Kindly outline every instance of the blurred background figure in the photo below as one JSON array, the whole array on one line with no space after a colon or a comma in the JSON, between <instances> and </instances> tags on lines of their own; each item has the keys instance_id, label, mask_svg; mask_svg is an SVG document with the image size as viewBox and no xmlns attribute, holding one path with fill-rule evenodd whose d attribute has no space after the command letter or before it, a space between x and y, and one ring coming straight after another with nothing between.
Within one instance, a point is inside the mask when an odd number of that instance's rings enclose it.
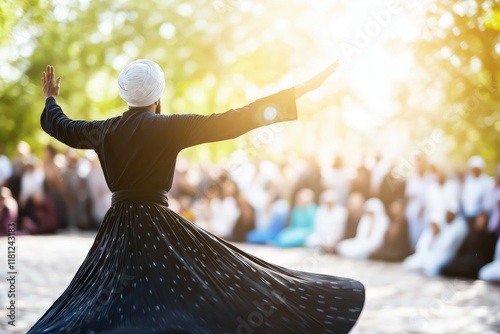
<instances>
[{"instance_id":1,"label":"blurred background figure","mask_svg":"<svg viewBox=\"0 0 500 334\"><path fill-rule=\"evenodd\" d=\"M340 202L339 194L334 190L327 190L320 195L320 204L316 211L314 219L314 231L307 239L305 244L309 247L320 247L327 250L327 251L336 245L342 238L344 236L347 219L347 210Z\"/></svg>"},{"instance_id":2,"label":"blurred background figure","mask_svg":"<svg viewBox=\"0 0 500 334\"><path fill-rule=\"evenodd\" d=\"M63 174L63 195L66 203L68 218L68 228L85 230L90 229L95 229L90 218L90 202L88 188L84 176L87 176L90 169L88 165L82 168L75 150L73 149L68 149L66 156L67 166Z\"/></svg>"},{"instance_id":3,"label":"blurred background figure","mask_svg":"<svg viewBox=\"0 0 500 334\"><path fill-rule=\"evenodd\" d=\"M441 274L445 276L477 279L480 268L492 261L495 249L495 245L498 238L496 234L488 231L487 228L487 216L483 213L477 216L458 252L449 263L446 264L441 270Z\"/></svg>"},{"instance_id":4,"label":"blurred background figure","mask_svg":"<svg viewBox=\"0 0 500 334\"><path fill-rule=\"evenodd\" d=\"M487 264L481 268L478 275L479 279L492 282L500 283L500 239L499 237L496 244L496 248L494 257L494 261Z\"/></svg>"},{"instance_id":5,"label":"blurred background figure","mask_svg":"<svg viewBox=\"0 0 500 334\"><path fill-rule=\"evenodd\" d=\"M383 243L385 235L389 225L389 220L386 214L383 203L377 198L370 198L363 206L364 212L359 223L356 234L354 238L341 241L336 248L337 253L346 257L358 259L368 259L370 253L381 247Z\"/></svg>"},{"instance_id":6,"label":"blurred background figure","mask_svg":"<svg viewBox=\"0 0 500 334\"><path fill-rule=\"evenodd\" d=\"M469 226L472 227L475 223L476 218L483 213L487 213L487 197L493 188L494 184L491 178L485 174L483 172L485 164L483 158L479 156L473 156L468 160L469 171L465 178L464 182L461 188L460 198L461 208L464 216Z\"/></svg>"},{"instance_id":7,"label":"blurred background figure","mask_svg":"<svg viewBox=\"0 0 500 334\"><path fill-rule=\"evenodd\" d=\"M364 211L363 210L363 206L365 201L365 197L359 192L354 192L349 195L346 206L347 212L347 220L344 235L342 239L350 239L355 237L358 226Z\"/></svg>"},{"instance_id":8,"label":"blurred background figure","mask_svg":"<svg viewBox=\"0 0 500 334\"><path fill-rule=\"evenodd\" d=\"M21 178L24 173L27 161L30 158L31 148L29 144L21 140L16 147L16 155L12 162L12 174L7 184L8 187L11 191L13 196L18 202L19 206L21 187Z\"/></svg>"},{"instance_id":9,"label":"blurred background figure","mask_svg":"<svg viewBox=\"0 0 500 334\"><path fill-rule=\"evenodd\" d=\"M426 226L425 206L426 202L427 188L431 180L427 172L427 163L424 156L420 155L415 158L415 165L416 172L407 180L405 192L406 200L407 201L405 214L408 223L410 242L413 251L414 250L419 239Z\"/></svg>"},{"instance_id":10,"label":"blurred background figure","mask_svg":"<svg viewBox=\"0 0 500 334\"><path fill-rule=\"evenodd\" d=\"M1 187L0 190L0 236L15 235L22 234L22 230L18 226L17 222L18 218L18 206L16 200L12 196L11 190L6 187ZM8 226L13 223L15 227L15 233L9 232L10 227Z\"/></svg>"},{"instance_id":11,"label":"blurred background figure","mask_svg":"<svg viewBox=\"0 0 500 334\"><path fill-rule=\"evenodd\" d=\"M373 167L371 171L370 184L370 196L365 198L374 197L379 197L380 195L381 185L384 178L390 170L390 166L389 162L385 159L381 153L378 153L375 157L375 161Z\"/></svg>"},{"instance_id":12,"label":"blurred background figure","mask_svg":"<svg viewBox=\"0 0 500 334\"><path fill-rule=\"evenodd\" d=\"M321 172L322 176L322 185L324 189L334 189L337 193L337 203L345 206L350 190L350 184L349 171L345 166L343 160L341 156L335 156L332 165L327 167L323 168Z\"/></svg>"},{"instance_id":13,"label":"blurred background figure","mask_svg":"<svg viewBox=\"0 0 500 334\"><path fill-rule=\"evenodd\" d=\"M12 165L10 159L5 155L3 145L0 144L0 186L7 186L8 180L12 177L13 171Z\"/></svg>"},{"instance_id":14,"label":"blurred background figure","mask_svg":"<svg viewBox=\"0 0 500 334\"><path fill-rule=\"evenodd\" d=\"M409 270L421 272L428 276L437 276L440 272L442 267L454 258L467 235L468 229L467 224L461 216L457 215L458 207L456 202L448 203L448 207L445 213L441 213L439 216L434 212L435 216L431 217L430 224L427 226L418 242L415 254L410 256L403 262L403 266Z\"/></svg>"},{"instance_id":15,"label":"blurred background figure","mask_svg":"<svg viewBox=\"0 0 500 334\"><path fill-rule=\"evenodd\" d=\"M86 178L86 182L88 190L89 197L91 204L91 226L98 228L111 204L112 194L107 185L100 162L99 161L96 154L92 151L86 151L86 157L90 164L90 170Z\"/></svg>"},{"instance_id":16,"label":"blurred background figure","mask_svg":"<svg viewBox=\"0 0 500 334\"><path fill-rule=\"evenodd\" d=\"M57 151L54 146L50 145L45 147L43 165L44 176L43 187L44 194L51 200L55 207L57 216L57 220L60 228L65 229L68 225L68 221L66 203L63 194L63 188L64 188L62 172L60 167L56 163Z\"/></svg>"},{"instance_id":17,"label":"blurred background figure","mask_svg":"<svg viewBox=\"0 0 500 334\"><path fill-rule=\"evenodd\" d=\"M371 192L371 174L370 170L366 167L366 158L367 157L363 156L358 164L356 168L356 172L354 177L351 181L350 189L350 193L354 193L358 192L363 195L364 198L370 198Z\"/></svg>"},{"instance_id":18,"label":"blurred background figure","mask_svg":"<svg viewBox=\"0 0 500 334\"><path fill-rule=\"evenodd\" d=\"M404 199L405 193L406 184L406 180L402 176L398 175L398 171L395 165L391 165L388 173L384 176L380 185L378 198L382 201L387 212L389 210L389 206L394 202L400 199Z\"/></svg>"},{"instance_id":19,"label":"blurred background figure","mask_svg":"<svg viewBox=\"0 0 500 334\"><path fill-rule=\"evenodd\" d=\"M312 233L314 229L314 219L317 207L314 201L315 193L312 189L306 188L302 188L296 194L295 205L292 209L290 217L290 225L279 233L274 241L274 245L281 248L292 247L300 247L304 246L307 239Z\"/></svg>"},{"instance_id":20,"label":"blurred background figure","mask_svg":"<svg viewBox=\"0 0 500 334\"><path fill-rule=\"evenodd\" d=\"M26 160L26 164L23 172L20 178L20 185L19 202L21 210L23 209L27 202L31 197L35 193L43 193L44 170L38 166L38 159L33 154Z\"/></svg>"},{"instance_id":21,"label":"blurred background figure","mask_svg":"<svg viewBox=\"0 0 500 334\"><path fill-rule=\"evenodd\" d=\"M30 197L22 211L21 222L22 220L22 229L31 234L46 234L55 233L58 228L57 216L55 207L51 200L44 195L42 191L35 191Z\"/></svg>"},{"instance_id":22,"label":"blurred background figure","mask_svg":"<svg viewBox=\"0 0 500 334\"><path fill-rule=\"evenodd\" d=\"M274 240L280 231L284 229L287 219L289 211L289 202L281 198L278 185L272 181L268 181L265 188L266 195L264 197L266 202L256 218L256 228L248 233L246 237L247 243L264 244L269 243Z\"/></svg>"},{"instance_id":23,"label":"blurred background figure","mask_svg":"<svg viewBox=\"0 0 500 334\"><path fill-rule=\"evenodd\" d=\"M230 236L229 239L231 241L238 242L242 242L246 241L246 236L249 232L255 228L255 213L253 207L251 206L246 198L239 189L237 184L233 179L228 178L223 184L223 188L222 190L223 196L229 196L235 199L238 215Z\"/></svg>"},{"instance_id":24,"label":"blurred background figure","mask_svg":"<svg viewBox=\"0 0 500 334\"><path fill-rule=\"evenodd\" d=\"M404 199L400 198L392 202L389 207L389 225L382 246L370 253L369 258L374 260L391 261L398 262L402 261L411 254L411 249L409 239L407 223L404 212Z\"/></svg>"}]
</instances>

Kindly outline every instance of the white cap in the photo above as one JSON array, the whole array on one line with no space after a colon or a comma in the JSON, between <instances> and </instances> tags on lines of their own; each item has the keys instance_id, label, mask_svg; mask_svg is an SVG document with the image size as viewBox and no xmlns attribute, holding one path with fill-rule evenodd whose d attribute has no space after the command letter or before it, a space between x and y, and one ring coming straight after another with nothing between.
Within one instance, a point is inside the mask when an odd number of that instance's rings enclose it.
<instances>
[{"instance_id":1,"label":"white cap","mask_svg":"<svg viewBox=\"0 0 500 334\"><path fill-rule=\"evenodd\" d=\"M118 89L121 97L130 107L139 107L148 106L159 100L163 93L165 85L164 73L158 64L150 60L144 59L139 59L126 66L121 72L118 79Z\"/></svg>"},{"instance_id":2,"label":"white cap","mask_svg":"<svg viewBox=\"0 0 500 334\"><path fill-rule=\"evenodd\" d=\"M479 156L475 155L477 156L473 156L469 159L468 164L470 168L478 168L482 170L484 169L485 163L483 158Z\"/></svg>"}]
</instances>

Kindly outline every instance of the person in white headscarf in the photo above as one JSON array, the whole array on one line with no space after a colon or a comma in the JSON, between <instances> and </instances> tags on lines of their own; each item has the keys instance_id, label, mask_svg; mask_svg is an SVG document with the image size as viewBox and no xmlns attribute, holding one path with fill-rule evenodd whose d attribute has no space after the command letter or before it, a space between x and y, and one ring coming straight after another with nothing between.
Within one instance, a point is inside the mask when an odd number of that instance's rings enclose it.
<instances>
[{"instance_id":1,"label":"person in white headscarf","mask_svg":"<svg viewBox=\"0 0 500 334\"><path fill-rule=\"evenodd\" d=\"M358 259L366 259L369 257L370 253L381 247L384 241L384 238L389 225L389 219L385 211L383 203L377 198L372 198L364 203L364 213L360 221L354 238L341 241L336 248L337 253L346 257Z\"/></svg>"},{"instance_id":2,"label":"person in white headscarf","mask_svg":"<svg viewBox=\"0 0 500 334\"><path fill-rule=\"evenodd\" d=\"M436 211L432 212L434 216L430 216L430 224L428 224L417 244L416 252L405 259L402 266L408 270L420 272L428 276L435 276L439 275L441 268L451 260L456 255L466 236L468 231L467 225L463 218L457 214L458 208L457 200L447 203L446 213Z\"/></svg>"},{"instance_id":3,"label":"person in white headscarf","mask_svg":"<svg viewBox=\"0 0 500 334\"><path fill-rule=\"evenodd\" d=\"M339 242L345 233L345 228L347 220L347 209L339 203L339 196L337 192L333 190L327 190L320 195L320 204L315 214L314 223L314 232L306 239L306 246L311 247L319 247L328 248L333 246Z\"/></svg>"},{"instance_id":4,"label":"person in white headscarf","mask_svg":"<svg viewBox=\"0 0 500 334\"><path fill-rule=\"evenodd\" d=\"M479 156L474 156L469 159L468 163L470 170L469 174L466 177L462 186L460 196L460 201L462 212L470 228L478 216L488 211L487 203L488 201L488 195L492 190L494 186L493 180L483 172L485 165L484 159Z\"/></svg>"}]
</instances>

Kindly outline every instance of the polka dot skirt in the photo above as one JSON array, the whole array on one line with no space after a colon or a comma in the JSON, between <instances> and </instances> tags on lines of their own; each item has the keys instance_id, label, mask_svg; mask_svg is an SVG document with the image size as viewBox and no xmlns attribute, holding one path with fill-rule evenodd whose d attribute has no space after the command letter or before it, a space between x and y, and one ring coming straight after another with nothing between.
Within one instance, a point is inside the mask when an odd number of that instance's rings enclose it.
<instances>
[{"instance_id":1,"label":"polka dot skirt","mask_svg":"<svg viewBox=\"0 0 500 334\"><path fill-rule=\"evenodd\" d=\"M28 333L135 333L197 333L201 334L300 333L348 333L360 315L364 302L364 288L361 283L350 279L296 271L270 264L244 252L186 220L163 205L150 202L122 202L115 205L108 211L90 251L68 288Z\"/></svg>"}]
</instances>

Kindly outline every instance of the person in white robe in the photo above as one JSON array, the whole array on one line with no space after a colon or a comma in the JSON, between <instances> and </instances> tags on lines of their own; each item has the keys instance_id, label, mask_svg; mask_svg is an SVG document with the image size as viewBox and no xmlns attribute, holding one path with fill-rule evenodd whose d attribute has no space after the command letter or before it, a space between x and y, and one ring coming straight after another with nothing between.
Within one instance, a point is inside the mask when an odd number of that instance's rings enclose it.
<instances>
[{"instance_id":1,"label":"person in white robe","mask_svg":"<svg viewBox=\"0 0 500 334\"><path fill-rule=\"evenodd\" d=\"M500 282L500 238L499 238L496 244L495 254L494 257L494 261L487 264L481 268L478 275L480 280L488 281L493 282Z\"/></svg>"},{"instance_id":2,"label":"person in white robe","mask_svg":"<svg viewBox=\"0 0 500 334\"><path fill-rule=\"evenodd\" d=\"M366 259L369 257L370 253L382 246L389 223L389 219L385 211L383 203L377 198L372 198L364 203L364 213L360 221L354 238L341 241L336 248L337 254L347 257L357 259Z\"/></svg>"},{"instance_id":3,"label":"person in white robe","mask_svg":"<svg viewBox=\"0 0 500 334\"><path fill-rule=\"evenodd\" d=\"M479 156L474 156L469 159L468 165L469 164L470 171L466 176L461 189L460 197L460 201L462 212L470 228L473 225L475 220L480 214L488 212L488 194L492 191L494 184L493 179L483 172L485 165L484 159Z\"/></svg>"},{"instance_id":4,"label":"person in white robe","mask_svg":"<svg viewBox=\"0 0 500 334\"><path fill-rule=\"evenodd\" d=\"M333 190L327 190L320 195L320 205L315 213L314 224L314 232L306 239L306 246L311 247L319 247L328 248L333 246L339 242L344 235L347 219L347 209L339 203L339 196L337 192Z\"/></svg>"},{"instance_id":5,"label":"person in white robe","mask_svg":"<svg viewBox=\"0 0 500 334\"><path fill-rule=\"evenodd\" d=\"M407 201L405 214L408 224L410 241L413 251L416 247L416 245L422 233L426 226L426 198L428 186L432 180L432 178L427 172L427 167L425 162L421 161L417 168L417 174L408 179L405 190L405 197Z\"/></svg>"},{"instance_id":6,"label":"person in white robe","mask_svg":"<svg viewBox=\"0 0 500 334\"><path fill-rule=\"evenodd\" d=\"M417 244L416 252L405 259L402 266L408 270L420 272L428 276L437 276L443 266L449 262L455 256L466 236L468 232L468 228L466 222L461 216L456 214L458 210L458 205L456 202L448 203L445 215L436 209L429 218L431 223L427 226Z\"/></svg>"}]
</instances>

